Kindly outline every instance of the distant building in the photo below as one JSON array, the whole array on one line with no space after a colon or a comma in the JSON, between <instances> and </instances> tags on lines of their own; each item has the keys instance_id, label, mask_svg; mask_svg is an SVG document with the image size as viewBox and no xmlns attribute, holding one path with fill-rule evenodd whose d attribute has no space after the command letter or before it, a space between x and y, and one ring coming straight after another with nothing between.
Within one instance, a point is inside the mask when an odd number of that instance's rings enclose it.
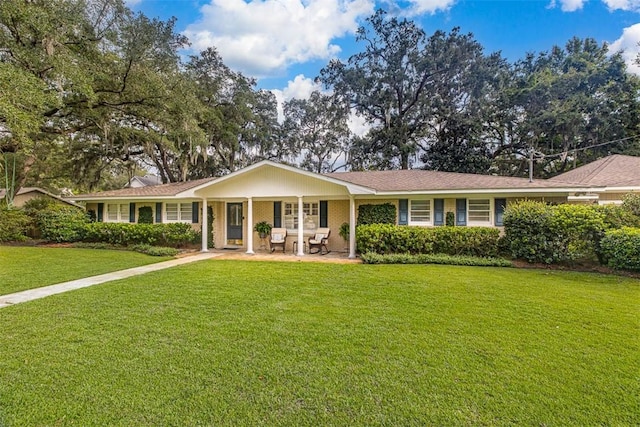
<instances>
[{"instance_id":1,"label":"distant building","mask_svg":"<svg viewBox=\"0 0 640 427\"><path fill-rule=\"evenodd\" d=\"M134 176L125 186L125 188L138 188L142 187L153 186L162 184L161 178L155 175L147 175L143 176Z\"/></svg>"},{"instance_id":2,"label":"distant building","mask_svg":"<svg viewBox=\"0 0 640 427\"><path fill-rule=\"evenodd\" d=\"M43 189L36 187L23 187L18 190L14 197L13 205L17 207L22 207L28 201L40 197L51 199L64 204L80 208L84 208L83 207L71 201L55 195ZM5 198L6 194L6 189L0 188L0 200Z\"/></svg>"}]
</instances>

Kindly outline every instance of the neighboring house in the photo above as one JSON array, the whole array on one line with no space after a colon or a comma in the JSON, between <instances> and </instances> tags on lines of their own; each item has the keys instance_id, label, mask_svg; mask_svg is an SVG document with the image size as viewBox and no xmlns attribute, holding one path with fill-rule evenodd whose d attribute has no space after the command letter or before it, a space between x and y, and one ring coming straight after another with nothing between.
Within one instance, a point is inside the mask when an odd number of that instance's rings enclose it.
<instances>
[{"instance_id":1,"label":"neighboring house","mask_svg":"<svg viewBox=\"0 0 640 427\"><path fill-rule=\"evenodd\" d=\"M130 181L125 185L125 188L137 188L149 186L154 186L162 184L161 178L155 175L147 175L143 176L136 176L132 177Z\"/></svg>"},{"instance_id":2,"label":"neighboring house","mask_svg":"<svg viewBox=\"0 0 640 427\"><path fill-rule=\"evenodd\" d=\"M18 191L14 196L13 205L17 207L22 207L28 201L36 198L43 197L68 205L83 209L83 207L71 201L55 195L43 189L36 187L22 187ZM6 195L6 189L0 189L0 199L4 199Z\"/></svg>"},{"instance_id":3,"label":"neighboring house","mask_svg":"<svg viewBox=\"0 0 640 427\"><path fill-rule=\"evenodd\" d=\"M343 222L350 223L349 257L355 257L355 233L356 213L359 205L389 203L397 207L397 223L403 225L437 226L444 224L447 212L452 212L458 226L501 226L505 206L514 200L527 198L555 203L579 202L600 203L620 202L625 192L640 191L640 158L615 155L548 180L533 180L519 178L417 170L372 171L319 174L268 161L263 161L223 177L148 187L123 189L75 196L74 200L85 202L87 209L96 211L98 221L137 222L139 207L146 206L152 207L155 222L189 222L198 230L203 229L202 249L207 250L207 233L213 232L215 247L239 247L252 254L260 238L252 231L256 222L265 221L288 230L287 250L292 250L294 241L302 241L313 234L319 226L333 229L328 249L339 250L345 246L337 232ZM204 206L210 207L214 217L212 230L207 230L207 210ZM297 255L303 255L303 245L297 245Z\"/></svg>"}]
</instances>

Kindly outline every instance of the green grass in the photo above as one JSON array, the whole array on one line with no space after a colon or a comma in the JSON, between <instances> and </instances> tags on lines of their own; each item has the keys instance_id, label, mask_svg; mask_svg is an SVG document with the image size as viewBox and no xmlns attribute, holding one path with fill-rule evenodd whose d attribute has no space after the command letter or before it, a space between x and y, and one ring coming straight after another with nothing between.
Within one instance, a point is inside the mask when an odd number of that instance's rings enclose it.
<instances>
[{"instance_id":1,"label":"green grass","mask_svg":"<svg viewBox=\"0 0 640 427\"><path fill-rule=\"evenodd\" d=\"M222 261L211 260L67 293L0 310L0 425L150 425L529 425L534 426L640 425L639 397L640 347L640 282L634 279L592 274L476 267L372 265Z\"/></svg>"},{"instance_id":2,"label":"green grass","mask_svg":"<svg viewBox=\"0 0 640 427\"><path fill-rule=\"evenodd\" d=\"M171 257L153 257L138 253L126 251L67 248L53 248L9 246L0 246L0 296L15 292L63 282L119 270L150 264L169 259Z\"/></svg>"}]
</instances>

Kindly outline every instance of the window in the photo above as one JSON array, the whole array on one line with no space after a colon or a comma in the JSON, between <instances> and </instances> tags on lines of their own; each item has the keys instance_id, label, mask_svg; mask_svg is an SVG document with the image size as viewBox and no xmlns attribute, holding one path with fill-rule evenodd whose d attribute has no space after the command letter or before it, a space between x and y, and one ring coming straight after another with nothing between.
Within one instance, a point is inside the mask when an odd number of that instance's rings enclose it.
<instances>
[{"instance_id":1,"label":"window","mask_svg":"<svg viewBox=\"0 0 640 427\"><path fill-rule=\"evenodd\" d=\"M107 204L106 209L106 214L105 218L107 222L129 222L129 206L128 202L123 204Z\"/></svg>"},{"instance_id":2,"label":"window","mask_svg":"<svg viewBox=\"0 0 640 427\"><path fill-rule=\"evenodd\" d=\"M477 222L486 223L490 223L490 199L469 199L468 202L468 218L469 222L479 223Z\"/></svg>"},{"instance_id":3,"label":"window","mask_svg":"<svg viewBox=\"0 0 640 427\"><path fill-rule=\"evenodd\" d=\"M191 201L186 203L166 203L165 210L166 222L192 222L192 205Z\"/></svg>"},{"instance_id":4,"label":"window","mask_svg":"<svg viewBox=\"0 0 640 427\"><path fill-rule=\"evenodd\" d=\"M304 219L303 226L306 229L317 229L319 222L319 202L305 202L303 205L303 215ZM284 203L284 226L288 229L298 229L298 203Z\"/></svg>"},{"instance_id":5,"label":"window","mask_svg":"<svg viewBox=\"0 0 640 427\"><path fill-rule=\"evenodd\" d=\"M431 222L431 205L430 200L410 200L410 223L415 224L426 224Z\"/></svg>"}]
</instances>

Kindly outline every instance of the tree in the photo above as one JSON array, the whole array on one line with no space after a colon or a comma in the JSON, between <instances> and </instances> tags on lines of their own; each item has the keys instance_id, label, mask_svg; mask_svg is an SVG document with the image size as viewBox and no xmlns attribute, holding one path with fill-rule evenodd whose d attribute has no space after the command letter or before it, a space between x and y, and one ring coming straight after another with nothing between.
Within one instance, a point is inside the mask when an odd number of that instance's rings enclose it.
<instances>
[{"instance_id":1,"label":"tree","mask_svg":"<svg viewBox=\"0 0 640 427\"><path fill-rule=\"evenodd\" d=\"M509 165L512 175L525 170L524 165L530 151L540 153L535 170L536 176L547 177L555 175L608 154L625 152L633 146L629 137L637 136L640 113L640 105L637 98L640 93L640 80L627 72L625 63L619 53L610 55L606 44L599 45L595 40L572 38L563 49L555 45L549 52L543 52L536 56L531 54L514 65L512 84L502 105L503 114L499 126L506 134L506 142L493 152L494 161Z\"/></svg>"},{"instance_id":2,"label":"tree","mask_svg":"<svg viewBox=\"0 0 640 427\"><path fill-rule=\"evenodd\" d=\"M274 145L277 141L274 137L277 133L277 113L275 97L271 92L254 90L256 81L230 69L223 62L215 48L208 48L197 56L191 56L185 67L190 79L196 82L196 94L203 108L199 123L207 139L207 156L199 158L198 176L220 175L234 171L262 158L270 158L275 154Z\"/></svg>"},{"instance_id":3,"label":"tree","mask_svg":"<svg viewBox=\"0 0 640 427\"><path fill-rule=\"evenodd\" d=\"M396 167L407 169L411 163L411 159L419 153L421 148L427 145L430 129L434 124L436 112L447 104L452 91L467 98L470 83L475 77L474 62L482 57L482 48L473 38L471 34L462 35L456 27L449 35L439 30L428 39L423 31L410 21L387 17L385 11L379 10L367 20L370 27L360 27L357 33L357 40L366 43L365 50L350 57L346 64L334 59L322 70L320 78L326 86L330 87L358 114L363 116L372 127L367 137L368 144L363 147L362 157L370 160L373 167L385 168Z\"/></svg>"},{"instance_id":4,"label":"tree","mask_svg":"<svg viewBox=\"0 0 640 427\"><path fill-rule=\"evenodd\" d=\"M300 99L292 99L284 103L284 114L285 120L283 126L285 134L285 138L289 141L288 146L293 147L294 154L302 157L301 166L305 169L319 173L336 171L336 162L340 160L345 161L345 154L350 132L347 125L348 111L334 102L333 97L314 90L308 100Z\"/></svg>"}]
</instances>

